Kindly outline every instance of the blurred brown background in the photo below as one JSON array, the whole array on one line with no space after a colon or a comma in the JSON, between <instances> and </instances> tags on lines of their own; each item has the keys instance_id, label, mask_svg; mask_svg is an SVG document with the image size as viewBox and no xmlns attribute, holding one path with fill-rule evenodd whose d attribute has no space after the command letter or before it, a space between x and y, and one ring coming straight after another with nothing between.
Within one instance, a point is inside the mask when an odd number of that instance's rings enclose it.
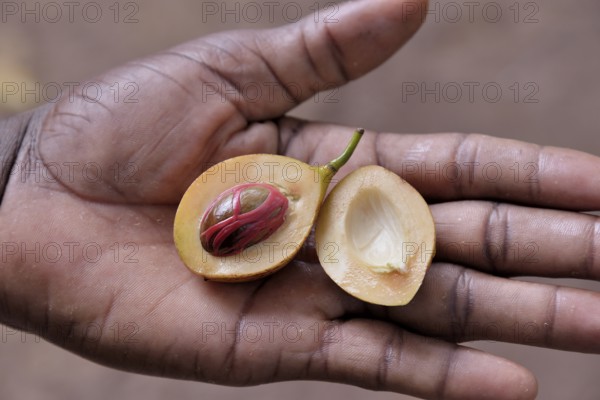
<instances>
[{"instance_id":1,"label":"blurred brown background","mask_svg":"<svg viewBox=\"0 0 600 400\"><path fill-rule=\"evenodd\" d=\"M597 0L491 1L432 1L427 22L413 40L386 64L363 79L309 100L291 114L299 116L388 131L407 132L459 131L488 133L493 135L579 149L600 155L598 132L600 125L600 4ZM2 85L0 116L6 116L40 104L46 98L52 98L56 85L82 81L118 64L211 32L240 27L254 28L279 25L295 19L298 10L307 17L317 5L326 6L327 1L302 0L276 2L272 22L264 1L217 2L140 0L135 2L74 2L72 16L64 2L0 2L0 81ZM139 376L100 367L28 335L22 335L0 325L0 399L100 399L109 398L154 399L168 398L275 399L321 399L326 397L352 399L399 399L404 397L387 393L373 393L347 386L322 383L293 382L241 389ZM540 399L570 399L591 400L600 397L600 357L486 342L473 345L522 363L540 378ZM599 284L563 280L559 283L599 290ZM335 7L330 5L319 17L335 16ZM31 94L23 96L22 87L41 93L39 100ZM238 13L222 15L224 4Z\"/></svg>"}]
</instances>

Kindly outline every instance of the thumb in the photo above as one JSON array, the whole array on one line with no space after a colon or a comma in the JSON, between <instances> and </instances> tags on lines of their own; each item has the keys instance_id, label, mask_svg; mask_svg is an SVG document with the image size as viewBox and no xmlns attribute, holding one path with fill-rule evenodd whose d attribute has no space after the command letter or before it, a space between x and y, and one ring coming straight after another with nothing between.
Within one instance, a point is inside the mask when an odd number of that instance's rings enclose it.
<instances>
[{"instance_id":1,"label":"thumb","mask_svg":"<svg viewBox=\"0 0 600 400\"><path fill-rule=\"evenodd\" d=\"M367 73L388 59L413 35L421 24L427 2L410 0L401 1L373 0L348 2L341 5L338 11L326 17L310 16L295 24L273 29L250 32L233 32L226 35L217 35L205 38L197 48L198 42L180 48L188 57L197 59L206 48L207 43L212 44L220 60L215 71L226 82L214 82L219 94L235 104L248 121L264 120L278 117L318 92L340 86ZM240 68L241 63L247 67Z\"/></svg>"},{"instance_id":2,"label":"thumb","mask_svg":"<svg viewBox=\"0 0 600 400\"><path fill-rule=\"evenodd\" d=\"M369 0L342 3L334 18L317 20L312 16L292 25L266 30L225 32L204 37L111 71L97 79L97 92L108 95L92 102L84 93L59 103L47 114L34 150L46 165L60 165L69 156L69 181L57 175L58 188L69 190L85 198L111 202L121 201L169 204L177 202L188 185L210 164L232 156L250 152L277 152L278 132L274 125L254 123L278 117L318 91L341 85L366 73L391 56L420 26L427 1ZM83 168L91 164L100 170L102 179L87 180ZM113 98L115 84L126 88L117 99ZM116 165L136 175L113 173Z\"/></svg>"}]
</instances>

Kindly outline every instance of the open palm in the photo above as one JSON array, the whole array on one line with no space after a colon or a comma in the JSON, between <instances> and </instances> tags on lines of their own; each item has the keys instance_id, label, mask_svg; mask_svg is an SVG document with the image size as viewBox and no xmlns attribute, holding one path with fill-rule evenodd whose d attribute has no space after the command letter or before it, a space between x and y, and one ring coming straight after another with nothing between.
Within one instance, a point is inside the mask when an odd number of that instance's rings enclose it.
<instances>
[{"instance_id":1,"label":"open palm","mask_svg":"<svg viewBox=\"0 0 600 400\"><path fill-rule=\"evenodd\" d=\"M600 196L591 189L598 184L600 161L586 154L475 135L448 134L428 135L376 134L370 131L341 175L361 165L380 164L407 178L431 203L438 233L438 254L417 297L406 307L390 308L368 305L347 295L324 274L309 245L283 270L265 279L243 284L208 283L185 268L177 255L171 234L177 204L189 184L209 165L240 154L280 153L314 164L328 161L339 153L353 129L286 118L285 113L322 88L341 85L364 74L393 54L420 26L419 13L406 14L401 1L370 0L343 4L338 24L316 24L311 20L274 30L229 32L206 37L111 71L93 82L103 96L82 92L54 106L40 109L31 121L16 165L22 168L41 166L41 174L14 173L4 196L0 217L6 247L1 290L4 322L31 331L84 356L113 367L157 375L239 385L294 379L329 380L430 398L535 398L535 380L527 370L498 357L461 346L457 342L487 338L577 351L600 352L600 316L587 313L600 307L600 296L596 293L512 280L500 276L529 275L599 279L600 267L596 257L600 229L594 216L559 209L582 210L599 208ZM519 164L529 179L467 173L487 163L506 171ZM415 173L415 165L430 171L441 165L438 173Z\"/></svg>"}]
</instances>

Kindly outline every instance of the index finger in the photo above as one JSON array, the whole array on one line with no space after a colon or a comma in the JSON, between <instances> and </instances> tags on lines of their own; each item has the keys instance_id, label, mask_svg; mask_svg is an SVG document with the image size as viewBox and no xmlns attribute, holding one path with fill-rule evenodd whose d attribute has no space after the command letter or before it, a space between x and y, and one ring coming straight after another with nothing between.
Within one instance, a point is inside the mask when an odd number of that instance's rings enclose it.
<instances>
[{"instance_id":1,"label":"index finger","mask_svg":"<svg viewBox=\"0 0 600 400\"><path fill-rule=\"evenodd\" d=\"M548 147L520 141L499 138L478 134L440 133L430 134L367 133L346 167L346 171L363 165L378 164L401 176L411 184L430 202L473 199L486 199L573 210L600 210L600 179L600 158L584 152L564 148ZM335 156L343 142L342 138L352 129L328 124L308 123L287 118L280 121L280 129L287 155L313 163L322 163ZM345 173L340 172L336 177L341 178Z\"/></svg>"},{"instance_id":2,"label":"index finger","mask_svg":"<svg viewBox=\"0 0 600 400\"><path fill-rule=\"evenodd\" d=\"M374 150L381 165L399 174L431 201L443 201L463 199L492 199L548 207L576 210L595 210L600 209L600 158L583 152L569 149L543 146L514 140L504 139L478 134L437 134L415 135L380 134L375 142Z\"/></svg>"}]
</instances>

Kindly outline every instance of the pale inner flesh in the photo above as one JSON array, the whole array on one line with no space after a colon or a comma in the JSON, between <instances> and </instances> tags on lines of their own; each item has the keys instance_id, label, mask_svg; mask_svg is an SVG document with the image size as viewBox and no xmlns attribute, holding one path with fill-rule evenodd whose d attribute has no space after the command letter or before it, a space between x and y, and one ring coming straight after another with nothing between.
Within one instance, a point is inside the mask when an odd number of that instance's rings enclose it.
<instances>
[{"instance_id":1,"label":"pale inner flesh","mask_svg":"<svg viewBox=\"0 0 600 400\"><path fill-rule=\"evenodd\" d=\"M360 191L350 204L346 219L346 231L355 254L366 266L374 272L381 273L399 272L404 273L408 272L408 266L402 250L404 234L401 224L401 219L399 211L394 205L381 191L374 189Z\"/></svg>"}]
</instances>

